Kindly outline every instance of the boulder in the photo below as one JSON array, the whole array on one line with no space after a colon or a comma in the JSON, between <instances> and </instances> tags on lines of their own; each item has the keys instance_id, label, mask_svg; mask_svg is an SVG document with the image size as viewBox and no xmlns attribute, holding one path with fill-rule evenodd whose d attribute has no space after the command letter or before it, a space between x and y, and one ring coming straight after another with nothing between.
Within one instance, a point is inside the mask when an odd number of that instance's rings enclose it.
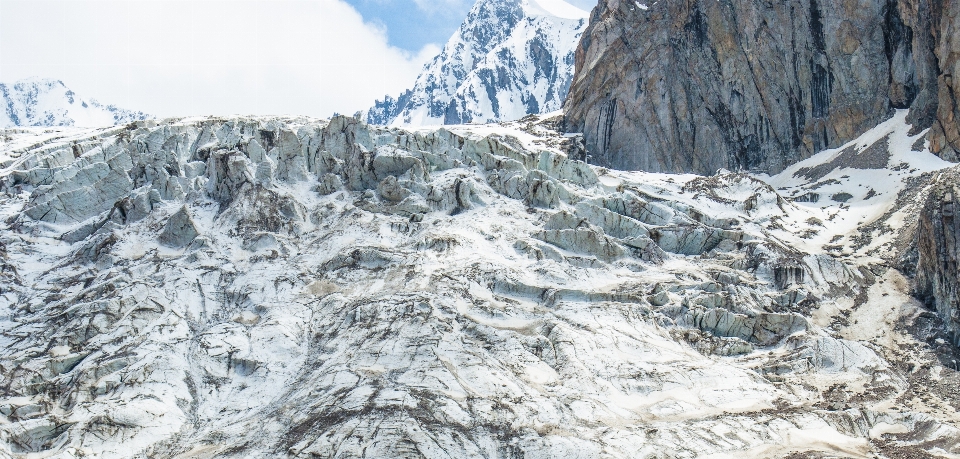
<instances>
[{"instance_id":1,"label":"boulder","mask_svg":"<svg viewBox=\"0 0 960 459\"><path fill-rule=\"evenodd\" d=\"M319 184L315 187L315 191L322 195L328 195L337 192L343 188L343 183L338 175L327 173L329 174L323 174L319 179Z\"/></svg>"},{"instance_id":2,"label":"boulder","mask_svg":"<svg viewBox=\"0 0 960 459\"><path fill-rule=\"evenodd\" d=\"M181 248L186 246L201 234L193 220L187 207L183 206L180 210L173 214L168 220L159 238L160 243L167 246L175 248Z\"/></svg>"},{"instance_id":3,"label":"boulder","mask_svg":"<svg viewBox=\"0 0 960 459\"><path fill-rule=\"evenodd\" d=\"M378 186L378 191L381 197L386 200L392 202L399 202L412 194L412 192L408 189L399 184L397 178L391 175L383 179Z\"/></svg>"}]
</instances>

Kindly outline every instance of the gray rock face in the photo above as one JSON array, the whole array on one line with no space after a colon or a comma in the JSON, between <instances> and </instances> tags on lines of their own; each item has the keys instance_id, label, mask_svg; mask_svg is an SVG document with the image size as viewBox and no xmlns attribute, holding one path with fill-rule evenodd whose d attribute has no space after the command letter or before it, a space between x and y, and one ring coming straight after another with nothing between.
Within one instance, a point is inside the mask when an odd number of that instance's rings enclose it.
<instances>
[{"instance_id":1,"label":"gray rock face","mask_svg":"<svg viewBox=\"0 0 960 459\"><path fill-rule=\"evenodd\" d=\"M35 198L26 210L27 215L38 220L54 223L75 222L82 221L112 207L114 202L127 195L132 189L132 183L127 174L105 162L94 162L86 166L75 166L66 171L59 182L38 188Z\"/></svg>"},{"instance_id":2,"label":"gray rock face","mask_svg":"<svg viewBox=\"0 0 960 459\"><path fill-rule=\"evenodd\" d=\"M177 248L184 247L200 235L199 231L191 217L188 208L185 206L170 217L158 239L162 244Z\"/></svg>"},{"instance_id":3,"label":"gray rock face","mask_svg":"<svg viewBox=\"0 0 960 459\"><path fill-rule=\"evenodd\" d=\"M755 317L751 317L734 313L722 308L695 308L687 311L679 318L678 322L710 333L719 337L738 338L745 341L762 345L768 345L778 342L788 335L800 331L805 331L808 326L806 321L803 317L796 314L760 314Z\"/></svg>"},{"instance_id":4,"label":"gray rock face","mask_svg":"<svg viewBox=\"0 0 960 459\"><path fill-rule=\"evenodd\" d=\"M960 345L960 269L957 264L960 259L960 218L957 214L960 197L960 169L954 168L943 172L935 179L919 219L918 242L918 250L919 256L916 275L918 296L935 309L943 320L948 331L953 335L955 344Z\"/></svg>"},{"instance_id":5,"label":"gray rock face","mask_svg":"<svg viewBox=\"0 0 960 459\"><path fill-rule=\"evenodd\" d=\"M960 1L954 0L931 1L913 0L910 7L919 8L920 15L930 11L930 20L921 22L925 26L929 24L929 33L924 36L923 44L928 46L934 50L935 61L926 53L926 60L935 65L928 64L924 69L926 79L936 78L936 103L931 102L925 115L930 116L927 112L932 112L932 107L936 107L935 118L929 135L931 151L950 161L960 161ZM933 68L939 69L939 73L934 75Z\"/></svg>"},{"instance_id":6,"label":"gray rock face","mask_svg":"<svg viewBox=\"0 0 960 459\"><path fill-rule=\"evenodd\" d=\"M655 2L648 6L634 1L602 0L594 10L577 52L576 76L565 104L567 129L583 133L593 163L624 169L711 174L721 169L776 172L823 149L842 145L891 115L894 109L912 109L910 120L918 131L931 126L931 151L953 159L960 144L957 125L957 89L951 77L958 70L957 1L900 0L847 0L843 1L793 0L773 3L756 0Z\"/></svg>"}]
</instances>

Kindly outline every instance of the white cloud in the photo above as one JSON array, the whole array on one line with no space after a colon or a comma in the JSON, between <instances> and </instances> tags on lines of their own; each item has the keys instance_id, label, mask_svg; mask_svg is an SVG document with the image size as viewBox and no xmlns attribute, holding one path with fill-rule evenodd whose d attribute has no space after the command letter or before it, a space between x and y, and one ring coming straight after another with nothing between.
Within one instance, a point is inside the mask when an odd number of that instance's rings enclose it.
<instances>
[{"instance_id":1,"label":"white cloud","mask_svg":"<svg viewBox=\"0 0 960 459\"><path fill-rule=\"evenodd\" d=\"M301 114L326 117L334 111L349 113L365 108L385 94L395 94L412 85L423 64L439 50L433 45L414 55L389 45L383 29L367 23L348 3L338 0L0 0L0 81L10 82L27 76L56 77L83 96L163 116L203 114Z\"/></svg>"},{"instance_id":2,"label":"white cloud","mask_svg":"<svg viewBox=\"0 0 960 459\"><path fill-rule=\"evenodd\" d=\"M564 0L575 6L588 12L592 11L593 8L597 6L598 0Z\"/></svg>"}]
</instances>

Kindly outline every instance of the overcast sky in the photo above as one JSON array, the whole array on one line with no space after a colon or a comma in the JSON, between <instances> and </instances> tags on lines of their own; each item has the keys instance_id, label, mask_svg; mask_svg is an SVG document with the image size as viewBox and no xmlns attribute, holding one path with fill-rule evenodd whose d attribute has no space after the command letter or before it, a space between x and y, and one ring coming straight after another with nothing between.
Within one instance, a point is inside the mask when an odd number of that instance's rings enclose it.
<instances>
[{"instance_id":1,"label":"overcast sky","mask_svg":"<svg viewBox=\"0 0 960 459\"><path fill-rule=\"evenodd\" d=\"M434 56L460 23L473 2L467 0L0 0L0 83L35 76L59 79L81 96L161 116L205 114L301 114L325 117L336 111L348 114L370 106L376 98L398 93L412 85L423 64ZM596 0L572 0L577 5L588 10Z\"/></svg>"}]
</instances>

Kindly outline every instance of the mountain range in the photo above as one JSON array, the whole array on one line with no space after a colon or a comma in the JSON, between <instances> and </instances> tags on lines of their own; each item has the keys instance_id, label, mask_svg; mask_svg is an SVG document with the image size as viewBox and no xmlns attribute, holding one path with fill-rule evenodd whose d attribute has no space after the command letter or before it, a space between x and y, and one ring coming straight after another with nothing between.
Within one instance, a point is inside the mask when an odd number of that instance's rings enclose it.
<instances>
[{"instance_id":1,"label":"mountain range","mask_svg":"<svg viewBox=\"0 0 960 459\"><path fill-rule=\"evenodd\" d=\"M448 46L406 94L358 117L204 117L133 121L96 128L3 129L0 144L0 458L579 458L960 458L960 179L957 100L960 0L600 1L585 24L579 13L553 1L480 0ZM559 60L575 42L570 91L559 97Z\"/></svg>"},{"instance_id":2,"label":"mountain range","mask_svg":"<svg viewBox=\"0 0 960 459\"><path fill-rule=\"evenodd\" d=\"M96 127L127 123L132 121L146 119L151 117L144 113L122 109L112 105L105 105L93 99L84 99L68 88L62 81L42 78L32 78L18 81L11 84L0 83L0 106L3 110L0 114L0 127L31 126L41 127L70 126Z\"/></svg>"},{"instance_id":3,"label":"mountain range","mask_svg":"<svg viewBox=\"0 0 960 459\"><path fill-rule=\"evenodd\" d=\"M476 3L463 23L435 58L427 64L412 88L397 97L387 97L365 112L365 120L371 124L412 126L493 122L503 120L516 120L526 115L551 112L561 108L572 80L576 45L587 24L587 13L561 0L485 0Z\"/></svg>"}]
</instances>

